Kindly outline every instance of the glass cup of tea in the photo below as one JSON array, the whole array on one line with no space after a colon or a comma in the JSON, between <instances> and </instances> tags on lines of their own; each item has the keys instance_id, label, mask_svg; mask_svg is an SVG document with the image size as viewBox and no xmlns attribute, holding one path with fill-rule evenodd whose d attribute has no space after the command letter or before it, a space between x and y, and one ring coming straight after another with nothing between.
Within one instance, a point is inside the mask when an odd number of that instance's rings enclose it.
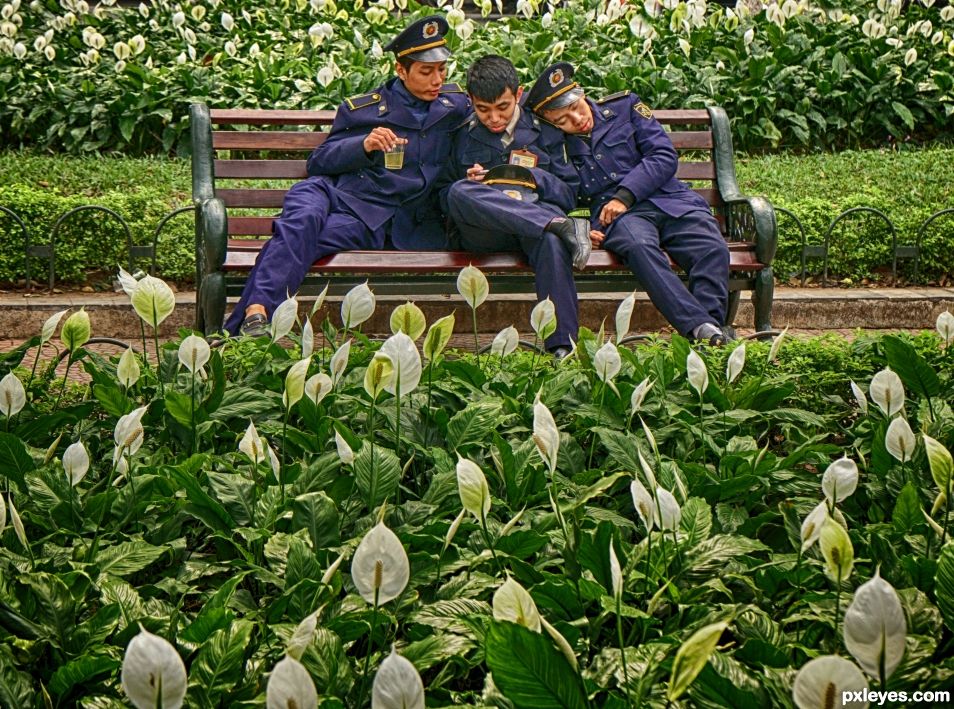
<instances>
[{"instance_id":1,"label":"glass cup of tea","mask_svg":"<svg viewBox=\"0 0 954 709\"><path fill-rule=\"evenodd\" d=\"M393 170L399 170L403 167L405 151L407 140L399 137L398 140L392 148L384 152L384 165L386 169Z\"/></svg>"}]
</instances>

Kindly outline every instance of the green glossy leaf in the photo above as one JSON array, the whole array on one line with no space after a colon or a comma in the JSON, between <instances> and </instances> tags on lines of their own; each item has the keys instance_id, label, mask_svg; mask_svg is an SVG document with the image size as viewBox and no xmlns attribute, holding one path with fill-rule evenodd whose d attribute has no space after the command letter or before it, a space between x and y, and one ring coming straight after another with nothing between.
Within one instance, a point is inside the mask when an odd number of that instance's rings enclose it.
<instances>
[{"instance_id":1,"label":"green glossy leaf","mask_svg":"<svg viewBox=\"0 0 954 709\"><path fill-rule=\"evenodd\" d=\"M935 397L941 393L942 386L937 374L911 344L894 335L885 335L881 342L889 365L899 376L909 392L925 397Z\"/></svg>"},{"instance_id":2,"label":"green glossy leaf","mask_svg":"<svg viewBox=\"0 0 954 709\"><path fill-rule=\"evenodd\" d=\"M0 475L15 483L20 490L25 490L25 483L24 478L25 474L34 470L36 466L21 440L15 435L4 432L0 434Z\"/></svg>"},{"instance_id":3,"label":"green glossy leaf","mask_svg":"<svg viewBox=\"0 0 954 709\"><path fill-rule=\"evenodd\" d=\"M892 523L896 531L903 533L910 531L915 526L923 523L924 519L921 512L921 506L917 487L909 481L902 489L897 498L892 515Z\"/></svg>"},{"instance_id":4,"label":"green glossy leaf","mask_svg":"<svg viewBox=\"0 0 954 709\"><path fill-rule=\"evenodd\" d=\"M228 627L216 632L203 644L189 670L189 687L188 696L200 701L203 706L227 706L229 693L234 687L244 679L245 653L255 627L253 623L243 620L236 620Z\"/></svg>"},{"instance_id":5,"label":"green glossy leaf","mask_svg":"<svg viewBox=\"0 0 954 709\"><path fill-rule=\"evenodd\" d=\"M323 492L313 492L297 497L292 503L292 532L302 528L307 530L315 551L339 544L340 539L339 528L339 515L334 501Z\"/></svg>"},{"instance_id":6,"label":"green glossy leaf","mask_svg":"<svg viewBox=\"0 0 954 709\"><path fill-rule=\"evenodd\" d=\"M493 674L495 684L504 695L517 706L526 709L539 709L559 707L570 709L583 709L588 706L586 695L578 675L548 637L512 623L494 622L488 631L485 642L485 654L487 664Z\"/></svg>"},{"instance_id":7,"label":"green glossy leaf","mask_svg":"<svg viewBox=\"0 0 954 709\"><path fill-rule=\"evenodd\" d=\"M680 529L686 537L688 546L693 547L708 538L712 527L712 512L710 506L701 498L693 497L688 499L682 507L682 513L680 523Z\"/></svg>"},{"instance_id":8,"label":"green glossy leaf","mask_svg":"<svg viewBox=\"0 0 954 709\"><path fill-rule=\"evenodd\" d=\"M939 558L935 576L935 592L938 606L940 610L945 624L949 630L954 630L954 542L948 541L942 550Z\"/></svg>"},{"instance_id":9,"label":"green glossy leaf","mask_svg":"<svg viewBox=\"0 0 954 709\"><path fill-rule=\"evenodd\" d=\"M96 559L101 573L122 577L138 572L161 557L166 550L164 547L157 547L142 541L130 541L99 549Z\"/></svg>"},{"instance_id":10,"label":"green glossy leaf","mask_svg":"<svg viewBox=\"0 0 954 709\"><path fill-rule=\"evenodd\" d=\"M111 672L120 666L121 662L117 659L103 655L86 655L61 665L53 674L48 685L50 692L56 695L63 695L70 691L74 686L81 684L98 676Z\"/></svg>"},{"instance_id":11,"label":"green glossy leaf","mask_svg":"<svg viewBox=\"0 0 954 709\"><path fill-rule=\"evenodd\" d=\"M356 483L364 501L372 508L381 504L384 500L392 497L397 491L400 481L401 473L400 462L394 452L379 445L372 447L366 440L355 457L354 467Z\"/></svg>"},{"instance_id":12,"label":"green glossy leaf","mask_svg":"<svg viewBox=\"0 0 954 709\"><path fill-rule=\"evenodd\" d=\"M728 622L723 621L700 628L682 644L677 652L673 663L667 695L668 701L674 701L682 695L708 662L710 656L715 649L719 639L723 632L728 626Z\"/></svg>"},{"instance_id":13,"label":"green glossy leaf","mask_svg":"<svg viewBox=\"0 0 954 709\"><path fill-rule=\"evenodd\" d=\"M446 442L448 450L452 451L457 450L469 444L483 441L490 433L498 428L502 422L501 404L498 400L476 402L466 407L457 413L448 421Z\"/></svg>"}]
</instances>

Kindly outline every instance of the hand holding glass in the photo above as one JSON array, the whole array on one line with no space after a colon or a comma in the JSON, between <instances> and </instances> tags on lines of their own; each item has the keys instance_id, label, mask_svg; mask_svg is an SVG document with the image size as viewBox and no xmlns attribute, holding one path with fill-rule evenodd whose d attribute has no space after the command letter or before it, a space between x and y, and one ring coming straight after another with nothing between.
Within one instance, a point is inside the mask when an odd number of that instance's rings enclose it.
<instances>
[{"instance_id":1,"label":"hand holding glass","mask_svg":"<svg viewBox=\"0 0 954 709\"><path fill-rule=\"evenodd\" d=\"M399 170L403 168L405 149L407 139L402 138L398 138L392 148L384 151L384 165L386 169L393 170Z\"/></svg>"}]
</instances>

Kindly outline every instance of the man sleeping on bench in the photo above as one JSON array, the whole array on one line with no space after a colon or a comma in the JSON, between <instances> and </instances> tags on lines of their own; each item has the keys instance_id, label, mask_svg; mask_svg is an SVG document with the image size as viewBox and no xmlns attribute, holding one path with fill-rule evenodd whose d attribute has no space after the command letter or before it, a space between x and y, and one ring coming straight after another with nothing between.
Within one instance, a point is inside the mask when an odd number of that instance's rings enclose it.
<instances>
[{"instance_id":1,"label":"man sleeping on bench","mask_svg":"<svg viewBox=\"0 0 954 709\"><path fill-rule=\"evenodd\" d=\"M371 93L349 99L339 108L327 140L312 153L307 162L308 178L292 186L285 196L281 217L274 221L273 237L263 246L240 299L224 327L230 334L265 335L269 318L279 304L299 288L313 263L319 258L345 250L399 249L403 250L448 248L436 188L452 149L452 132L469 113L469 101L456 84L444 84L449 53L444 37L449 29L443 16L430 16L412 23L385 48L396 53L395 77Z\"/></svg>"}]
</instances>

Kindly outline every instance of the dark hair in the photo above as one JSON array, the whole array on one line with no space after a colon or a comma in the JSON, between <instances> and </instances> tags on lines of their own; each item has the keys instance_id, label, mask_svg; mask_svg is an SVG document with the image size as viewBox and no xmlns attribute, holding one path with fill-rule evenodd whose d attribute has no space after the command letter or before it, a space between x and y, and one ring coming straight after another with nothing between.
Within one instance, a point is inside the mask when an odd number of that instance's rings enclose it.
<instances>
[{"instance_id":1,"label":"dark hair","mask_svg":"<svg viewBox=\"0 0 954 709\"><path fill-rule=\"evenodd\" d=\"M467 92L476 99L490 102L496 100L509 88L516 96L519 86L519 80L514 65L504 57L497 55L487 55L478 59L469 67L467 75Z\"/></svg>"},{"instance_id":2,"label":"dark hair","mask_svg":"<svg viewBox=\"0 0 954 709\"><path fill-rule=\"evenodd\" d=\"M412 66L416 61L407 57L400 57L395 61L401 66L406 70L404 71L410 72Z\"/></svg>"}]
</instances>

